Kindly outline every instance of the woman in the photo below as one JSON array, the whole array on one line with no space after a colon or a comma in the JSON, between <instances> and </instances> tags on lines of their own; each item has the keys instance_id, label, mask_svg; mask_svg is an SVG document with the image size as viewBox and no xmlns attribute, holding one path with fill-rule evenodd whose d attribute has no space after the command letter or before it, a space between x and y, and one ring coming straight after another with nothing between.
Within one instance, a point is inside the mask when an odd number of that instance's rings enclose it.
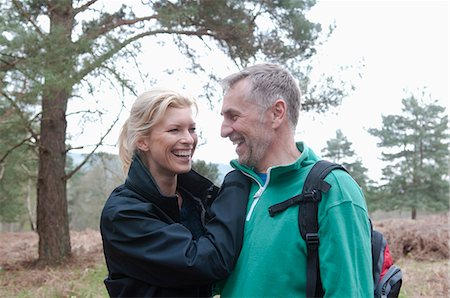
<instances>
[{"instance_id":1,"label":"woman","mask_svg":"<svg viewBox=\"0 0 450 298\"><path fill-rule=\"evenodd\" d=\"M128 174L125 183L114 190L105 204L100 223L105 258L109 273L104 282L111 297L211 297L211 283L226 277L233 268L238 256L242 242L245 214L249 189L247 180L240 172L234 171L227 174L220 190L208 180L191 169L192 158L197 142L192 110L197 104L190 98L169 90L154 89L139 96L133 104L129 119L124 123L119 140L119 153L124 169Z\"/></svg>"}]
</instances>

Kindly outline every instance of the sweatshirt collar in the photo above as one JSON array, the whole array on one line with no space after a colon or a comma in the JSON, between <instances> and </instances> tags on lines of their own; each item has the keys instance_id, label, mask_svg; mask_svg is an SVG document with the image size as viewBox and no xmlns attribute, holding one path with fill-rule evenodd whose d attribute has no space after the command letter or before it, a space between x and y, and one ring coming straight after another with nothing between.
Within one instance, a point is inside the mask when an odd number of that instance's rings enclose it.
<instances>
[{"instance_id":1,"label":"sweatshirt collar","mask_svg":"<svg viewBox=\"0 0 450 298\"><path fill-rule=\"evenodd\" d=\"M298 159L293 162L289 164L283 165L276 165L269 168L267 174L273 179L274 177L282 175L292 171L297 171L302 168L306 167L315 163L319 158L304 142L297 142L296 145L299 150L301 154ZM246 173L261 183L260 179L254 169L245 165L239 163L237 159L230 161L231 166L236 169L240 170L245 173Z\"/></svg>"}]
</instances>

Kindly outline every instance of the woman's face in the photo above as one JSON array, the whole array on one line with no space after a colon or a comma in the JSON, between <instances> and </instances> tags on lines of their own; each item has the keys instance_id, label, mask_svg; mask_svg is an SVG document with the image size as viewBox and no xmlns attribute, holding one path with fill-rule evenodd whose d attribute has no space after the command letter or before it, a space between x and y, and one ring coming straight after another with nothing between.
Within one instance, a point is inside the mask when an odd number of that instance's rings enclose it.
<instances>
[{"instance_id":1,"label":"woman's face","mask_svg":"<svg viewBox=\"0 0 450 298\"><path fill-rule=\"evenodd\" d=\"M190 107L184 108L168 108L161 120L150 130L150 136L144 138L138 141L138 148L145 153L150 171L155 178L160 178L188 172L191 170L192 157L196 147L198 139L196 132L196 126L192 115L192 111Z\"/></svg>"}]
</instances>

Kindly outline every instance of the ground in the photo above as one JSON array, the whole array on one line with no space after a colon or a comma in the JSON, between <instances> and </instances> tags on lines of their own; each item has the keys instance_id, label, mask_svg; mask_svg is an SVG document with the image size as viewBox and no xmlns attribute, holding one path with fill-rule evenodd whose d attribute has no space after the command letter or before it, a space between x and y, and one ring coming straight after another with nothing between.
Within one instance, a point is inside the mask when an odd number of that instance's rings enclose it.
<instances>
[{"instance_id":1,"label":"ground","mask_svg":"<svg viewBox=\"0 0 450 298\"><path fill-rule=\"evenodd\" d=\"M45 297L50 295L56 297L105 297L105 292L102 280L106 271L102 251L101 238L99 232L94 230L87 230L81 232L71 231L71 240L73 256L66 265L55 268L38 268L34 265L38 255L37 247L38 243L38 236L33 232L7 233L0 233L0 297L18 296L23 297ZM401 267L404 275L403 297L449 297L449 225L448 214L422 217L416 220L402 219L387 219L374 222L375 228L383 232L387 239L396 263ZM93 276L93 284L87 295L85 289L81 292L80 287L86 287L86 278L89 274Z\"/></svg>"},{"instance_id":2,"label":"ground","mask_svg":"<svg viewBox=\"0 0 450 298\"><path fill-rule=\"evenodd\" d=\"M36 266L36 260L38 256L38 236L35 232L0 233L0 297L31 297L36 298L59 297L68 297L72 298L83 297L107 297L106 290L103 285L103 279L106 274L102 249L101 237L98 231L92 230L87 230L80 232L71 231L72 256L68 262L62 266L41 268Z\"/></svg>"},{"instance_id":3,"label":"ground","mask_svg":"<svg viewBox=\"0 0 450 298\"><path fill-rule=\"evenodd\" d=\"M4 270L8 270L23 266L32 268L34 262L38 256L38 235L33 232L18 232L16 233L0 233L0 266ZM71 244L73 255L71 262L77 262L86 265L90 265L96 262L103 261L101 237L98 231L92 230L87 230L83 231L71 231Z\"/></svg>"}]
</instances>

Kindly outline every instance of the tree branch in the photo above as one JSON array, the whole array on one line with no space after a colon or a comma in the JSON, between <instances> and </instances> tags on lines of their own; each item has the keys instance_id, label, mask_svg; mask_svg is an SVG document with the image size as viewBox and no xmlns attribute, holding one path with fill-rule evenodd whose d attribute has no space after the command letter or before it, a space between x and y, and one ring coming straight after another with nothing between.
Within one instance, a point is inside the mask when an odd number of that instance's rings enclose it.
<instances>
[{"instance_id":1,"label":"tree branch","mask_svg":"<svg viewBox=\"0 0 450 298\"><path fill-rule=\"evenodd\" d=\"M24 60L23 58L15 57L17 56L9 55L4 53L0 53L0 55L5 56L6 56L10 59L8 60L4 59L0 59L0 71L4 72L8 71L12 69L22 60Z\"/></svg>"},{"instance_id":2,"label":"tree branch","mask_svg":"<svg viewBox=\"0 0 450 298\"><path fill-rule=\"evenodd\" d=\"M13 0L13 2L15 6L20 13L22 17L26 19L27 21L31 23L34 28L35 28L37 33L42 37L44 37L44 35L38 25L30 18L30 14L24 10L23 4L16 0Z\"/></svg>"},{"instance_id":3,"label":"tree branch","mask_svg":"<svg viewBox=\"0 0 450 298\"><path fill-rule=\"evenodd\" d=\"M81 12L85 11L86 10L93 4L97 2L99 0L91 0L89 1L83 5L73 10L74 16Z\"/></svg>"},{"instance_id":4,"label":"tree branch","mask_svg":"<svg viewBox=\"0 0 450 298\"><path fill-rule=\"evenodd\" d=\"M5 169L4 162L0 162L0 181L2 180L4 173Z\"/></svg>"},{"instance_id":5,"label":"tree branch","mask_svg":"<svg viewBox=\"0 0 450 298\"><path fill-rule=\"evenodd\" d=\"M24 169L28 176L27 190L26 194L27 208L28 217L32 231L36 231L36 221L34 218L31 206L31 200L32 176L33 176L31 171L23 164L22 163L22 168Z\"/></svg>"},{"instance_id":6,"label":"tree branch","mask_svg":"<svg viewBox=\"0 0 450 298\"><path fill-rule=\"evenodd\" d=\"M184 30L179 31L177 30L157 30L153 31L147 31L136 35L120 43L116 46L107 52L97 58L94 62L89 64L83 69L78 72L78 76L76 76L75 80L79 81L87 75L112 57L112 56L131 43L144 37L160 34L174 34L190 36L209 36L214 37L214 35L210 33L206 30L190 31Z\"/></svg>"},{"instance_id":7,"label":"tree branch","mask_svg":"<svg viewBox=\"0 0 450 298\"><path fill-rule=\"evenodd\" d=\"M31 125L32 121L39 117L40 113L36 114L30 121L23 115L22 110L12 98L7 94L3 92L0 92L0 94L4 96L11 104L15 109L17 111L20 118L26 125L25 125L27 130L35 140L38 140L39 138L39 134L34 131Z\"/></svg>"},{"instance_id":8,"label":"tree branch","mask_svg":"<svg viewBox=\"0 0 450 298\"><path fill-rule=\"evenodd\" d=\"M141 22L148 21L154 19L158 19L158 15L154 15L140 18L130 19L129 20L125 19L118 18L114 15L110 15L110 16L98 24L97 28L88 29L85 33L81 35L79 40L75 43L77 44L82 43L87 40L93 40L117 28L124 26L130 26Z\"/></svg>"},{"instance_id":9,"label":"tree branch","mask_svg":"<svg viewBox=\"0 0 450 298\"><path fill-rule=\"evenodd\" d=\"M7 157L12 152L17 148L18 148L31 139L31 137L29 137L21 141L12 147L8 150L6 152L0 159L0 165L3 164Z\"/></svg>"},{"instance_id":10,"label":"tree branch","mask_svg":"<svg viewBox=\"0 0 450 298\"><path fill-rule=\"evenodd\" d=\"M118 121L120 117L117 117L108 129L105 134L101 137L100 141L96 144L94 148L85 158L82 162L65 176L66 180L68 180L79 170L83 167L96 151L103 143L103 142L106 137L112 130ZM69 148L65 151L69 151L74 148Z\"/></svg>"}]
</instances>

